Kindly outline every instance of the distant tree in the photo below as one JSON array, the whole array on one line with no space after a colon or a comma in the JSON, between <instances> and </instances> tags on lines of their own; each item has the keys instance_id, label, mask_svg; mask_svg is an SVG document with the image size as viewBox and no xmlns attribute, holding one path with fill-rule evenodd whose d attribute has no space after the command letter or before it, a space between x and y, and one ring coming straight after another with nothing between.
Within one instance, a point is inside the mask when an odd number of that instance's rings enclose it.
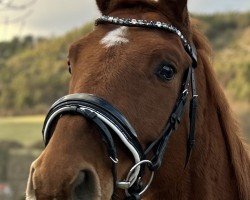
<instances>
[{"instance_id":1,"label":"distant tree","mask_svg":"<svg viewBox=\"0 0 250 200\"><path fill-rule=\"evenodd\" d=\"M15 37L10 41L4 42L0 42L0 64L2 59L3 60L4 60L9 58L24 50L33 46L35 42L35 40L32 35L28 35L23 38ZM0 68L2 67L1 65Z\"/></svg>"},{"instance_id":2,"label":"distant tree","mask_svg":"<svg viewBox=\"0 0 250 200\"><path fill-rule=\"evenodd\" d=\"M33 36L29 35L27 36L25 36L23 40L24 47L25 46L32 44L33 44L33 40L34 40Z\"/></svg>"}]
</instances>

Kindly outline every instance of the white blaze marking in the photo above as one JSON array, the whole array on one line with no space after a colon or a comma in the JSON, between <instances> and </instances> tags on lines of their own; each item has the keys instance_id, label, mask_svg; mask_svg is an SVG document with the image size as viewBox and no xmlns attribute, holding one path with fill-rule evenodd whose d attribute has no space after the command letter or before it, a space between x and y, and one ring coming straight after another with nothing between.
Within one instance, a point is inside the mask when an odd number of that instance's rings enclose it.
<instances>
[{"instance_id":1,"label":"white blaze marking","mask_svg":"<svg viewBox=\"0 0 250 200\"><path fill-rule=\"evenodd\" d=\"M106 34L106 36L102 39L100 43L104 45L106 45L104 46L108 48L110 47L124 43L128 43L129 41L126 37L128 29L128 27L123 26L121 27L120 27Z\"/></svg>"}]
</instances>

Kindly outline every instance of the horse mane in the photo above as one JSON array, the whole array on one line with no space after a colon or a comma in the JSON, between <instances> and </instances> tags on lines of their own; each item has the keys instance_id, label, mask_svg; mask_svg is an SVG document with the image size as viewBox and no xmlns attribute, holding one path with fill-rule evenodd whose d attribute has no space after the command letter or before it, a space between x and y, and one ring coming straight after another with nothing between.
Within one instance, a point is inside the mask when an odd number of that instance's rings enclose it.
<instances>
[{"instance_id":1,"label":"horse mane","mask_svg":"<svg viewBox=\"0 0 250 200\"><path fill-rule=\"evenodd\" d=\"M213 103L217 109L217 113L219 121L225 141L229 155L231 160L230 161L233 167L237 184L240 199L250 199L250 193L249 189L250 181L250 164L249 155L247 152L248 148L246 144L240 135L239 125L235 119L225 95L216 77L215 72L212 66L212 50L207 40L203 34L197 29L197 21L192 19L191 28L194 45L196 46L199 61L203 64L206 80L208 85L207 89L213 100L212 104Z\"/></svg>"}]
</instances>

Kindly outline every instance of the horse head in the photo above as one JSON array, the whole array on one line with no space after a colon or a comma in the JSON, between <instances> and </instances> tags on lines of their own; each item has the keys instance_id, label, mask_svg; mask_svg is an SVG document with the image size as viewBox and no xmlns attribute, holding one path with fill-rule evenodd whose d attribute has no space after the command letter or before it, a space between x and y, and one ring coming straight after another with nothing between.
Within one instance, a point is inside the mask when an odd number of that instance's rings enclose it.
<instances>
[{"instance_id":1,"label":"horse head","mask_svg":"<svg viewBox=\"0 0 250 200\"><path fill-rule=\"evenodd\" d=\"M207 54L208 46L202 47L202 38L191 26L187 9L187 1L167 0L136 1L128 0L97 0L97 4L103 16L97 20L95 28L90 34L75 42L71 46L68 54L71 77L68 95L60 99L52 106L46 119L43 131L46 147L40 156L32 165L27 190L27 199L74 199L117 199L121 198L138 199L145 193L145 199L167 199L166 193L170 199L182 198L181 193L187 196L192 196L191 177L204 176L204 167L197 168L197 173L187 165L191 154L190 166L197 166L198 162L203 166L206 160L206 154L212 146L227 152L222 133L216 135L218 146L208 143L209 132L222 132L218 117L218 109L213 101L209 101L212 97L210 88L214 75L210 68L206 69L206 61L201 54ZM199 143L191 156L195 128L197 133L197 139ZM201 99L196 117L197 96L196 91L195 74L197 78L197 90ZM225 159L224 163L220 165L223 169L230 162ZM197 62L195 46L199 49ZM232 170L228 169L223 172L230 174ZM221 91L217 89L214 93L218 95ZM194 181L197 186L200 181ZM213 124L212 128L206 124ZM232 184L225 181L225 185ZM211 105L208 110L208 101ZM212 177L217 175L212 173Z\"/></svg>"}]
</instances>

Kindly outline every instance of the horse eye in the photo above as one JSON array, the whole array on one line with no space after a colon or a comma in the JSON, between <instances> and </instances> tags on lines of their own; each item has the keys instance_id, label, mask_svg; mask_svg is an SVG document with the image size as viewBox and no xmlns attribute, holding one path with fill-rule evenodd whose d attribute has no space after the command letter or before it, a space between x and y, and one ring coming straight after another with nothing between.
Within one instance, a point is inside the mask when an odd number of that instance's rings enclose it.
<instances>
[{"instance_id":1,"label":"horse eye","mask_svg":"<svg viewBox=\"0 0 250 200\"><path fill-rule=\"evenodd\" d=\"M68 70L71 75L71 64L69 60L67 60Z\"/></svg>"},{"instance_id":2,"label":"horse eye","mask_svg":"<svg viewBox=\"0 0 250 200\"><path fill-rule=\"evenodd\" d=\"M157 68L156 74L160 79L165 81L168 80L166 81L172 80L175 74L176 74L176 70L175 68L172 64L168 63L162 63L158 69Z\"/></svg>"}]
</instances>

